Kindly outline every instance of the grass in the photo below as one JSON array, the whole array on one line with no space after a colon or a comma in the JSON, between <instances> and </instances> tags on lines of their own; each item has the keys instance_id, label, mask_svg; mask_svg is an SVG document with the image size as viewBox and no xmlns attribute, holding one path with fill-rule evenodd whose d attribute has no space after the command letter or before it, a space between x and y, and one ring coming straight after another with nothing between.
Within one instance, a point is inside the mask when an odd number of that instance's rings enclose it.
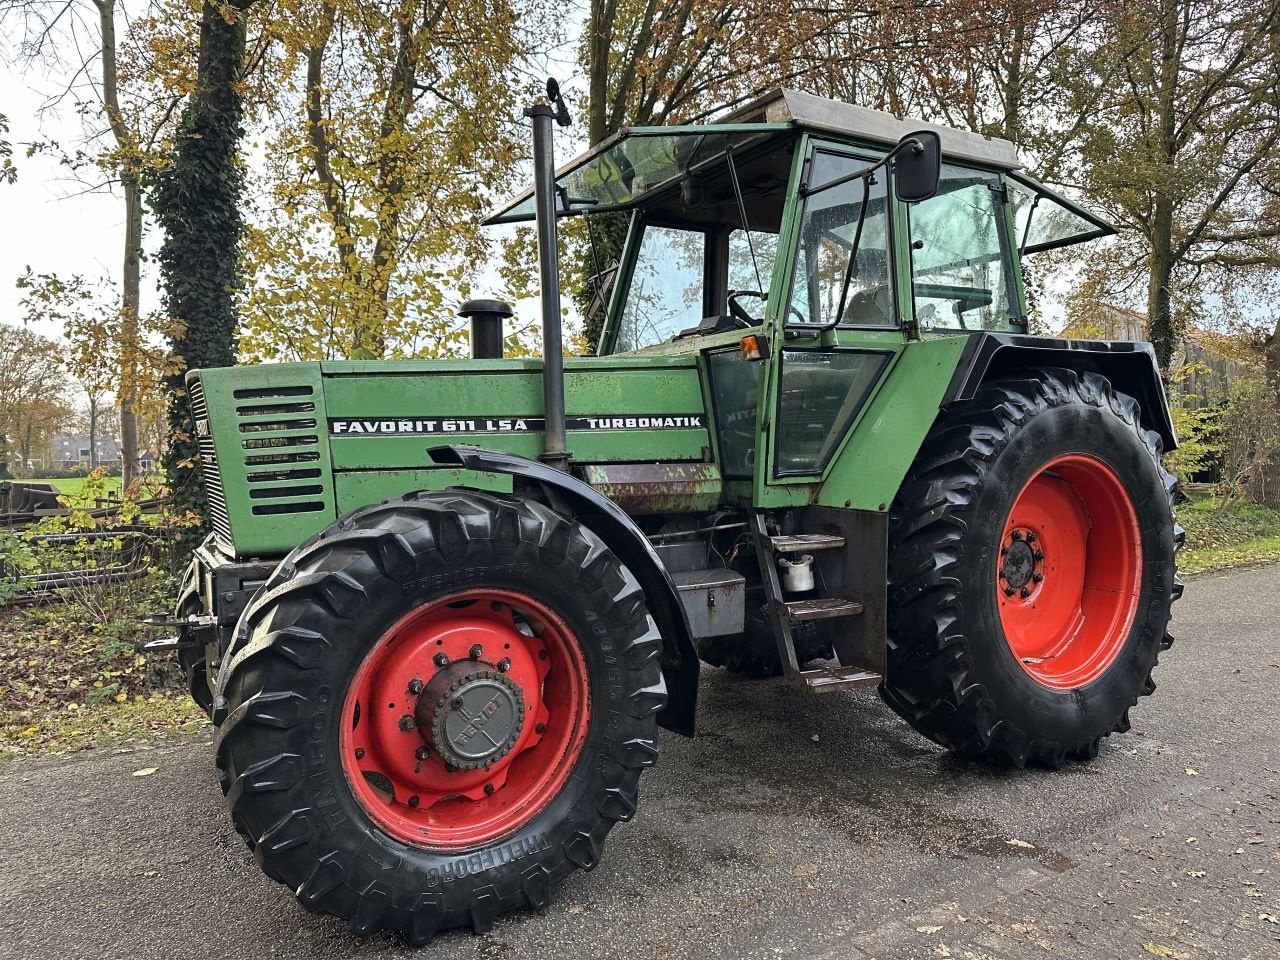
<instances>
[{"instance_id":1,"label":"grass","mask_svg":"<svg viewBox=\"0 0 1280 960\"><path fill-rule=\"evenodd\" d=\"M78 494L84 486L87 478L83 477L61 478L42 478L34 477L29 479L33 482L51 483L63 494ZM103 480L107 490L118 495L121 488L121 479L117 477L108 477Z\"/></svg>"},{"instance_id":2,"label":"grass","mask_svg":"<svg viewBox=\"0 0 1280 960\"><path fill-rule=\"evenodd\" d=\"M1186 542L1178 560L1179 571L1186 573L1198 573L1247 564L1280 561L1280 512L1259 504L1244 500L1227 500L1210 495L1194 497L1177 508L1178 519L1187 532Z\"/></svg>"}]
</instances>

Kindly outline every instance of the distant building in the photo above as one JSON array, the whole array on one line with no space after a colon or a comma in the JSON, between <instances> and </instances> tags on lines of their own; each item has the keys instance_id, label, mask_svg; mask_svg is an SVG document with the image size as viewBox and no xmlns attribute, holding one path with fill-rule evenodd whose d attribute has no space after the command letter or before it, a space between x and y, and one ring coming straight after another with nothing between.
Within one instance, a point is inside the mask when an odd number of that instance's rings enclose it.
<instances>
[{"instance_id":1,"label":"distant building","mask_svg":"<svg viewBox=\"0 0 1280 960\"><path fill-rule=\"evenodd\" d=\"M59 434L53 437L51 442L52 450L50 465L53 469L62 470L87 469L91 466L119 466L121 462L120 444L116 438L109 436L98 437L96 441L96 454L90 457L90 441L88 436Z\"/></svg>"},{"instance_id":2,"label":"distant building","mask_svg":"<svg viewBox=\"0 0 1280 960\"><path fill-rule=\"evenodd\" d=\"M1230 381L1239 376L1257 372L1262 359L1240 338L1192 327L1186 331L1173 357L1166 381L1171 401L1187 409L1194 410L1220 402ZM1147 318L1145 313L1113 305L1103 305L1093 321L1069 323L1062 332L1061 336L1086 339L1143 341L1147 339Z\"/></svg>"}]
</instances>

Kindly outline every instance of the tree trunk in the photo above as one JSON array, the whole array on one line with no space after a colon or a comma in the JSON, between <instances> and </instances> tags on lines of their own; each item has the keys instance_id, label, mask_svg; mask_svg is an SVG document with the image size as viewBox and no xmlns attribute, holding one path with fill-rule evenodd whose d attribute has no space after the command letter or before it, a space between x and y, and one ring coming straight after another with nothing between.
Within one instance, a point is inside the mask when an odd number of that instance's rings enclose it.
<instances>
[{"instance_id":1,"label":"tree trunk","mask_svg":"<svg viewBox=\"0 0 1280 960\"><path fill-rule=\"evenodd\" d=\"M125 201L125 235L122 276L121 331L118 395L120 406L122 489L127 491L136 476L138 459L135 402L140 292L140 263L142 248L143 214L141 188L138 175L137 138L125 123L119 105L116 37L114 19L115 0L95 0L99 13L102 50L102 88L104 108L121 157L122 170L121 177Z\"/></svg>"},{"instance_id":2,"label":"tree trunk","mask_svg":"<svg viewBox=\"0 0 1280 960\"><path fill-rule=\"evenodd\" d=\"M119 401L120 405L120 442L122 465L122 490L127 492L138 475L138 424L135 410L139 340L140 268L142 244L143 214L141 187L135 174L124 177L124 190L126 213L126 226L122 290L121 361Z\"/></svg>"},{"instance_id":3,"label":"tree trunk","mask_svg":"<svg viewBox=\"0 0 1280 960\"><path fill-rule=\"evenodd\" d=\"M98 410L99 398L97 394L90 392L88 396L89 408L89 449L88 468L91 472L96 467L96 445L98 426Z\"/></svg>"},{"instance_id":4,"label":"tree trunk","mask_svg":"<svg viewBox=\"0 0 1280 960\"><path fill-rule=\"evenodd\" d=\"M1172 263L1172 209L1166 198L1160 198L1157 202L1153 226L1152 247L1149 260L1150 270L1148 290L1148 337L1155 349L1158 361L1162 370L1168 370L1178 339L1174 324L1171 289Z\"/></svg>"},{"instance_id":5,"label":"tree trunk","mask_svg":"<svg viewBox=\"0 0 1280 960\"><path fill-rule=\"evenodd\" d=\"M154 196L154 208L166 236L158 253L168 313L182 325L172 339L173 351L186 368L169 379L170 396L169 411L170 440L164 457L173 507L206 514L207 508L199 472L199 456L185 388L185 369L232 366L236 359L236 326L235 300L240 281L237 260L243 225L238 205L243 181L237 148L241 134L242 103L237 86L242 74L245 45L244 13L253 0L235 0L230 8L207 2L203 5L196 85L182 114L173 164L159 180Z\"/></svg>"}]
</instances>

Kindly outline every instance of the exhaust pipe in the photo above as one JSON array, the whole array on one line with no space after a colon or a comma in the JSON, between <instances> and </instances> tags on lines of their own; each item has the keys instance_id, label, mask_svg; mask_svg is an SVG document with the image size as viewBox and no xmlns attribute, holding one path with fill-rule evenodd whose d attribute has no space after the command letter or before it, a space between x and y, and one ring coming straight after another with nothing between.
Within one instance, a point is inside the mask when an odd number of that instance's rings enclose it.
<instances>
[{"instance_id":1,"label":"exhaust pipe","mask_svg":"<svg viewBox=\"0 0 1280 960\"><path fill-rule=\"evenodd\" d=\"M471 359L501 359L504 354L504 333L503 328L504 320L514 315L512 307L503 301L488 299L473 299L465 302L459 310L459 316L470 320L471 340Z\"/></svg>"},{"instance_id":2,"label":"exhaust pipe","mask_svg":"<svg viewBox=\"0 0 1280 960\"><path fill-rule=\"evenodd\" d=\"M544 450L539 459L560 470L567 470L570 456L566 446L561 305L558 266L558 238L555 194L554 125L569 126L570 118L555 80L549 77L546 89L547 101L524 109L524 115L533 121L534 190L540 274L543 344L543 382L545 429Z\"/></svg>"}]
</instances>

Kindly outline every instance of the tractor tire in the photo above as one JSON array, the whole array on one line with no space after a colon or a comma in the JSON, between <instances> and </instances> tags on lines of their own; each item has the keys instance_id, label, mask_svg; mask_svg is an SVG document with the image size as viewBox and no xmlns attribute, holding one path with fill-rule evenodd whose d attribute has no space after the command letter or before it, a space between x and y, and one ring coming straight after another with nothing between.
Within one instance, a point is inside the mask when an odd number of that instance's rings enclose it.
<instances>
[{"instance_id":1,"label":"tractor tire","mask_svg":"<svg viewBox=\"0 0 1280 960\"><path fill-rule=\"evenodd\" d=\"M637 580L592 531L537 502L502 494L452 490L414 494L358 510L291 552L245 611L220 671L215 709L217 766L233 821L267 874L290 888L305 908L345 918L357 936L389 930L420 946L442 930L466 925L481 933L509 910L545 907L566 875L597 865L606 833L635 814L640 773L656 761L656 715L668 699L660 667L661 640Z\"/></svg>"},{"instance_id":2,"label":"tractor tire","mask_svg":"<svg viewBox=\"0 0 1280 960\"><path fill-rule=\"evenodd\" d=\"M696 639L696 646L700 659L710 665L725 668L728 672L748 678L759 679L782 675L782 668L766 607L749 604L745 613L744 632L739 635L718 636ZM801 621L792 624L792 633L801 665L813 660L831 658L833 653L829 635L820 622Z\"/></svg>"},{"instance_id":3,"label":"tractor tire","mask_svg":"<svg viewBox=\"0 0 1280 960\"><path fill-rule=\"evenodd\" d=\"M1021 377L985 383L973 400L947 410L931 430L894 503L890 522L888 664L881 692L886 702L920 733L961 755L1009 766L1061 767L1066 758L1092 759L1105 736L1129 730L1129 709L1156 688L1151 674L1160 652L1173 644L1167 630L1171 604L1182 594L1174 559L1184 536L1171 511L1177 483L1161 464L1161 440L1141 425L1138 404L1099 375L1053 368L1028 370Z\"/></svg>"},{"instance_id":4,"label":"tractor tire","mask_svg":"<svg viewBox=\"0 0 1280 960\"><path fill-rule=\"evenodd\" d=\"M207 647L181 649L177 650L177 659L191 697L206 715L211 714L213 698L207 667ZM192 560L184 575L175 608L175 617L182 618L203 612L203 605L197 590L197 562Z\"/></svg>"}]
</instances>

